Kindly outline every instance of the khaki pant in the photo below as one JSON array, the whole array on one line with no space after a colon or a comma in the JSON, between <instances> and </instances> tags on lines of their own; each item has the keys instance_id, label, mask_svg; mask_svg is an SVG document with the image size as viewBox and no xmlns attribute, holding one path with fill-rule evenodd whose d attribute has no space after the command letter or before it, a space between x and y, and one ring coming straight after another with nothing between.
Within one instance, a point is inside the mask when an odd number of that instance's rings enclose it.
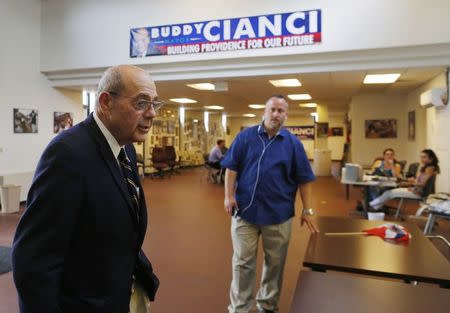
<instances>
[{"instance_id":1,"label":"khaki pant","mask_svg":"<svg viewBox=\"0 0 450 313\"><path fill-rule=\"evenodd\" d=\"M264 254L264 261L261 285L256 297L257 307L261 309L271 310L277 313L279 299L281 291L285 261L287 253L291 232L292 219L281 224L273 225L261 226L250 224L239 217L232 218L231 233L234 252L232 262L232 281L230 289L230 304L228 308L229 313L247 313L253 308L253 297L255 286L255 277L257 254L258 240L261 235Z\"/></svg>"}]
</instances>

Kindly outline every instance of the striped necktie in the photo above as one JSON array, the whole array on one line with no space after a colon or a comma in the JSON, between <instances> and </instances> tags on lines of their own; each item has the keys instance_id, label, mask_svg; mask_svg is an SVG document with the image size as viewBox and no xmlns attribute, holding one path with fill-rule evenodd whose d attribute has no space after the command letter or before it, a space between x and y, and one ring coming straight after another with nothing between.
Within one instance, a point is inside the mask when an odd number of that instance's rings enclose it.
<instances>
[{"instance_id":1,"label":"striped necktie","mask_svg":"<svg viewBox=\"0 0 450 313\"><path fill-rule=\"evenodd\" d=\"M137 183L135 182L133 173L130 161L126 155L125 150L121 148L118 158L120 165L128 191L132 201L133 205L134 212L137 218L139 224L139 199Z\"/></svg>"}]
</instances>

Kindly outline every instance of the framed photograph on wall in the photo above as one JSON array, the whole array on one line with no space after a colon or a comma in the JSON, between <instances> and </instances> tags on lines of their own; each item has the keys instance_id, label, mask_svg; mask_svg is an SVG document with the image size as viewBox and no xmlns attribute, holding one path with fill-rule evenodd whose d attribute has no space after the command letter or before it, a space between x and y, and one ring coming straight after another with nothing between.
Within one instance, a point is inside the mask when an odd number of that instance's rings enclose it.
<instances>
[{"instance_id":1,"label":"framed photograph on wall","mask_svg":"<svg viewBox=\"0 0 450 313\"><path fill-rule=\"evenodd\" d=\"M333 137L343 137L344 135L344 131L343 127L332 127L331 126L329 135Z\"/></svg>"},{"instance_id":2,"label":"framed photograph on wall","mask_svg":"<svg viewBox=\"0 0 450 313\"><path fill-rule=\"evenodd\" d=\"M317 137L321 138L326 137L328 137L329 124L327 123L316 123L317 135Z\"/></svg>"},{"instance_id":3,"label":"framed photograph on wall","mask_svg":"<svg viewBox=\"0 0 450 313\"><path fill-rule=\"evenodd\" d=\"M38 110L34 109L23 109L13 108L13 117L14 133L38 133L38 126L37 122L38 116Z\"/></svg>"},{"instance_id":4,"label":"framed photograph on wall","mask_svg":"<svg viewBox=\"0 0 450 313\"><path fill-rule=\"evenodd\" d=\"M397 120L393 119L379 119L375 120L365 120L365 130L366 138L370 139L391 138L397 138Z\"/></svg>"},{"instance_id":5,"label":"framed photograph on wall","mask_svg":"<svg viewBox=\"0 0 450 313\"><path fill-rule=\"evenodd\" d=\"M410 141L414 141L415 140L416 130L416 116L415 111L411 111L409 112L408 113L408 138Z\"/></svg>"},{"instance_id":6,"label":"framed photograph on wall","mask_svg":"<svg viewBox=\"0 0 450 313\"><path fill-rule=\"evenodd\" d=\"M65 112L54 112L54 133L57 134L61 133L61 132L70 128L73 126L73 113Z\"/></svg>"}]
</instances>

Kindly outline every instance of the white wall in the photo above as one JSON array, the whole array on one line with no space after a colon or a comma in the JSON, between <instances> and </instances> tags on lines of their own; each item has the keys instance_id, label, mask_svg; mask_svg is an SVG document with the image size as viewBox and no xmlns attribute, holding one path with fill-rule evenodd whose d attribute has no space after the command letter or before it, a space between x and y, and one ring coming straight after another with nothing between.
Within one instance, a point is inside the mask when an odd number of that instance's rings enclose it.
<instances>
[{"instance_id":1,"label":"white wall","mask_svg":"<svg viewBox=\"0 0 450 313\"><path fill-rule=\"evenodd\" d=\"M0 5L0 37L2 41L0 51L0 173L21 172L34 170L38 160L44 148L53 137L53 111L65 111L74 113L74 123L78 122L84 118L81 102L81 94L73 92L62 92L49 87L49 82L40 72L40 34L41 0L1 0ZM32 108L38 110L38 134L13 134L13 108Z\"/></svg>"},{"instance_id":2,"label":"white wall","mask_svg":"<svg viewBox=\"0 0 450 313\"><path fill-rule=\"evenodd\" d=\"M450 128L450 111L447 105L444 109L428 108L429 109L420 108L420 94L423 92L433 88L446 87L446 79L445 74L441 74L408 95L408 107L416 107L416 111L420 114L419 124L416 125L417 133L421 133L416 146L412 146L408 151L412 158L414 154L417 161L417 156L420 150L427 148L434 150L440 160L441 174L437 179L436 191L450 192L450 142L449 138Z\"/></svg>"},{"instance_id":3,"label":"white wall","mask_svg":"<svg viewBox=\"0 0 450 313\"><path fill-rule=\"evenodd\" d=\"M230 134L226 136L226 142L228 146L230 145L243 126L248 127L259 124L261 120L261 116L259 114L256 118L234 117L229 118L228 122L228 126L230 129ZM342 158L343 146L345 142L345 136L342 137L328 137L328 146L332 153L332 160L339 160ZM290 115L285 124L287 126L309 126L314 125L312 117L298 115L292 116ZM331 113L329 117L329 127L344 127L344 136L347 129L343 123L344 115L342 114ZM305 149L309 159L313 159L314 147L314 140L302 140Z\"/></svg>"},{"instance_id":4,"label":"white wall","mask_svg":"<svg viewBox=\"0 0 450 313\"><path fill-rule=\"evenodd\" d=\"M352 127L351 144L351 161L363 165L371 165L376 157L381 156L384 148L393 148L396 152L397 159L402 160L406 158L407 126L406 96L366 94L354 96L350 104L351 123ZM365 120L372 119L397 119L397 138L391 139L369 139L365 138Z\"/></svg>"},{"instance_id":5,"label":"white wall","mask_svg":"<svg viewBox=\"0 0 450 313\"><path fill-rule=\"evenodd\" d=\"M425 6L423 0L376 0L356 1L352 0L330 1L325 0L283 1L281 5L279 0L254 1L226 0L210 0L206 6L204 1L186 0L161 1L134 0L128 1L118 0L91 1L87 0L43 0L42 45L41 70L46 71L103 67L115 64L143 62L151 64L226 58L234 59L239 57L313 53L373 49L388 47L417 46L450 42L450 20L447 15L450 10L450 0L428 0ZM256 15L289 12L309 9L322 9L322 41L320 45L289 48L262 49L247 51L191 55L150 57L140 60L129 58L129 30L134 27L171 24Z\"/></svg>"}]
</instances>

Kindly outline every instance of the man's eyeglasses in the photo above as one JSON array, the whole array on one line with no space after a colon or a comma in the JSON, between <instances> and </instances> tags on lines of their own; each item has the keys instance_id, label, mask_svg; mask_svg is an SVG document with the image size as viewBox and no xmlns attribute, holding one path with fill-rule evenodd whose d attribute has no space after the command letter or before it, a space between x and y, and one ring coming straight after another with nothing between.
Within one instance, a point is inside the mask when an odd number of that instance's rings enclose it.
<instances>
[{"instance_id":1,"label":"man's eyeglasses","mask_svg":"<svg viewBox=\"0 0 450 313\"><path fill-rule=\"evenodd\" d=\"M165 103L161 100L155 100L137 99L134 97L123 95L117 94L119 93L109 91L108 93L112 95L117 97L121 97L133 99L133 107L138 111L142 111L142 112L146 111L150 108L153 108L154 111L158 111Z\"/></svg>"}]
</instances>

